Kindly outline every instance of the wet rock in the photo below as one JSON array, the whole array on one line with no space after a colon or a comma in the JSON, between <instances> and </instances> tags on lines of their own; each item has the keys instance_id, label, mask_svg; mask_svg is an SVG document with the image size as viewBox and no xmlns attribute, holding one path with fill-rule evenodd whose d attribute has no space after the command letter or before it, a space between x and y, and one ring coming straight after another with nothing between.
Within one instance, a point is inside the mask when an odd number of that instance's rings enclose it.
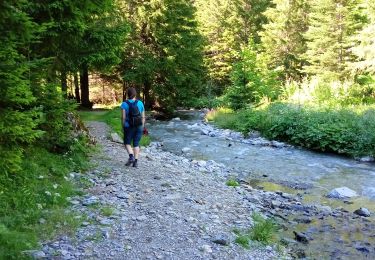
<instances>
[{"instance_id":1,"label":"wet rock","mask_svg":"<svg viewBox=\"0 0 375 260\"><path fill-rule=\"evenodd\" d=\"M375 160L375 158L371 156L366 156L358 159L360 160L358 161L365 162L374 162Z\"/></svg>"},{"instance_id":2,"label":"wet rock","mask_svg":"<svg viewBox=\"0 0 375 260\"><path fill-rule=\"evenodd\" d=\"M354 214L356 214L360 216L366 217L370 217L371 215L370 211L368 209L364 208L361 208L356 210L355 209Z\"/></svg>"},{"instance_id":3,"label":"wet rock","mask_svg":"<svg viewBox=\"0 0 375 260\"><path fill-rule=\"evenodd\" d=\"M295 240L304 244L306 244L312 239L308 237L305 233L301 232L293 231L293 232L295 236Z\"/></svg>"},{"instance_id":4,"label":"wet rock","mask_svg":"<svg viewBox=\"0 0 375 260\"><path fill-rule=\"evenodd\" d=\"M201 134L204 135L209 135L209 130L205 129L201 129Z\"/></svg>"},{"instance_id":5,"label":"wet rock","mask_svg":"<svg viewBox=\"0 0 375 260\"><path fill-rule=\"evenodd\" d=\"M221 235L217 235L212 241L213 242L220 245L226 246L230 244L230 240L228 236L225 234L219 234Z\"/></svg>"},{"instance_id":6,"label":"wet rock","mask_svg":"<svg viewBox=\"0 0 375 260\"><path fill-rule=\"evenodd\" d=\"M355 249L363 253L367 254L371 251L369 249L363 246L358 246L354 247L357 248Z\"/></svg>"},{"instance_id":7,"label":"wet rock","mask_svg":"<svg viewBox=\"0 0 375 260\"><path fill-rule=\"evenodd\" d=\"M278 148L282 148L286 146L284 143L276 141L271 141L270 144L272 147Z\"/></svg>"},{"instance_id":8,"label":"wet rock","mask_svg":"<svg viewBox=\"0 0 375 260\"><path fill-rule=\"evenodd\" d=\"M251 138L257 138L261 137L261 133L258 131L251 130L248 135L250 139Z\"/></svg>"},{"instance_id":9,"label":"wet rock","mask_svg":"<svg viewBox=\"0 0 375 260\"><path fill-rule=\"evenodd\" d=\"M339 187L341 188L336 188L329 192L327 195L328 198L343 199L350 198L358 196L358 194L354 191L346 187Z\"/></svg>"},{"instance_id":10,"label":"wet rock","mask_svg":"<svg viewBox=\"0 0 375 260\"><path fill-rule=\"evenodd\" d=\"M185 147L180 150L184 153L187 153L191 151L191 148L187 147Z\"/></svg>"}]
</instances>

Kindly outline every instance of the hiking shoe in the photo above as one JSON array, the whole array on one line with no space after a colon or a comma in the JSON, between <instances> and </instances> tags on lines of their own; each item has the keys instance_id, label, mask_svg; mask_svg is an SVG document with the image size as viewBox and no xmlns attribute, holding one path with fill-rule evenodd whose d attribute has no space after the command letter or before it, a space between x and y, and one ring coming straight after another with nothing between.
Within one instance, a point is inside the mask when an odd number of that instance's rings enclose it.
<instances>
[{"instance_id":1,"label":"hiking shoe","mask_svg":"<svg viewBox=\"0 0 375 260\"><path fill-rule=\"evenodd\" d=\"M124 165L129 166L135 162L133 158L133 160L129 158L126 164Z\"/></svg>"},{"instance_id":2,"label":"hiking shoe","mask_svg":"<svg viewBox=\"0 0 375 260\"><path fill-rule=\"evenodd\" d=\"M138 168L138 161L136 160L134 161L132 166Z\"/></svg>"}]
</instances>

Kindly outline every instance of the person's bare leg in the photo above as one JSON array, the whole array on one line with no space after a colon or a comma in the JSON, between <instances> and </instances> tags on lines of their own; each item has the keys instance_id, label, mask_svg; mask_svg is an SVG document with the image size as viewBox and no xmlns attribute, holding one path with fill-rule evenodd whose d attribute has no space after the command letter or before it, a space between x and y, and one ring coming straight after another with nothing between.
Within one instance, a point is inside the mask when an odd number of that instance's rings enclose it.
<instances>
[{"instance_id":1,"label":"person's bare leg","mask_svg":"<svg viewBox=\"0 0 375 260\"><path fill-rule=\"evenodd\" d=\"M140 150L139 145L138 147L134 147L133 151L134 149L134 158L137 159L138 159L139 154L140 152Z\"/></svg>"},{"instance_id":2,"label":"person's bare leg","mask_svg":"<svg viewBox=\"0 0 375 260\"><path fill-rule=\"evenodd\" d=\"M127 151L129 155L132 154L134 154L133 150L131 146L132 145L126 144L125 146Z\"/></svg>"}]
</instances>

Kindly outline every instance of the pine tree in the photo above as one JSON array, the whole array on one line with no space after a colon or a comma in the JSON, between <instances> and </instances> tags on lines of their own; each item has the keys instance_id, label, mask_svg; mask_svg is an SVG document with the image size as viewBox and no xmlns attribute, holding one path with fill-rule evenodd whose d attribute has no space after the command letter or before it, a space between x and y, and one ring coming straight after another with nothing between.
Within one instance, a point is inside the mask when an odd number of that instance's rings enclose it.
<instances>
[{"instance_id":1,"label":"pine tree","mask_svg":"<svg viewBox=\"0 0 375 260\"><path fill-rule=\"evenodd\" d=\"M270 68L278 70L280 75L283 80L287 80L291 79L298 80L303 76L302 68L305 63L305 61L302 56L306 50L306 44L303 35L306 32L308 23L308 5L306 0L273 0L274 7L270 8L264 13L268 20L268 24L264 25L264 30L261 34L262 38L262 44L267 63Z\"/></svg>"},{"instance_id":2,"label":"pine tree","mask_svg":"<svg viewBox=\"0 0 375 260\"><path fill-rule=\"evenodd\" d=\"M205 38L206 42L205 47L205 64L209 72L209 77L218 87L214 90L219 95L223 90L230 82L230 75L233 63L239 59L241 48L246 47L250 40L256 43L259 43L259 33L264 22L265 24L266 19L263 13L270 4L270 0L199 0L195 3L198 10L197 15L200 31Z\"/></svg>"},{"instance_id":3,"label":"pine tree","mask_svg":"<svg viewBox=\"0 0 375 260\"><path fill-rule=\"evenodd\" d=\"M39 137L43 133L37 129L38 123L38 111L32 107L35 99L30 88L30 66L36 61L28 60L29 47L38 29L37 25L31 21L30 17L25 12L25 2L16 0L0 1L0 15L2 18L0 21L0 56L0 159L0 180L4 175L8 175L19 170L24 146L31 143Z\"/></svg>"},{"instance_id":4,"label":"pine tree","mask_svg":"<svg viewBox=\"0 0 375 260\"><path fill-rule=\"evenodd\" d=\"M310 75L321 75L330 79L338 79L343 80L348 74L347 64L354 61L354 57L351 51L353 44L351 37L360 29L363 23L363 18L359 13L358 9L360 0L318 0L311 3L312 10L309 19L309 28L305 35L308 49L306 53L306 58L309 64L305 67L305 71Z\"/></svg>"},{"instance_id":5,"label":"pine tree","mask_svg":"<svg viewBox=\"0 0 375 260\"><path fill-rule=\"evenodd\" d=\"M202 39L197 29L197 23L195 19L195 9L189 0L179 0L175 1L169 0L136 1L128 0L126 4L133 30L130 42L126 44L125 58L120 69L124 79L129 84L133 84L141 90L146 98L146 105L149 107L154 99L160 105L159 109L172 111L177 105L182 105L194 95L199 95L202 86L203 72Z\"/></svg>"},{"instance_id":6,"label":"pine tree","mask_svg":"<svg viewBox=\"0 0 375 260\"><path fill-rule=\"evenodd\" d=\"M353 47L353 53L356 55L357 59L352 65L351 63L351 67L355 72L355 74L361 74L359 73L368 74L374 76L375 72L375 10L375 4L373 1L367 0L365 4L365 8L364 13L368 20L366 24L363 28L358 34L354 35L353 40L359 44Z\"/></svg>"}]
</instances>

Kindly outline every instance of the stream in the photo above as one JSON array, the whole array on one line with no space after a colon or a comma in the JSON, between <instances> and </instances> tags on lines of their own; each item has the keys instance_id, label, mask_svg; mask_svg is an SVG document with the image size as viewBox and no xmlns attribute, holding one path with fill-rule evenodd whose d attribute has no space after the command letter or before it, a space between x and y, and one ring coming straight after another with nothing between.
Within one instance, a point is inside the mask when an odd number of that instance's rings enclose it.
<instances>
[{"instance_id":1,"label":"stream","mask_svg":"<svg viewBox=\"0 0 375 260\"><path fill-rule=\"evenodd\" d=\"M318 259L324 258L339 259L349 259L354 257L367 258L375 258L375 232L372 228L375 222L374 214L375 210L375 164L363 162L330 154L317 153L294 147L288 146L279 148L275 147L249 144L241 142L241 138L225 138L214 136L203 135L199 126L202 122L202 113L195 111L180 111L175 119L168 121L149 121L148 126L152 139L163 143L163 150L183 155L189 158L199 160L213 160L238 173L256 188L271 191L285 192L301 196L306 204L329 206L333 209L341 208L348 213L362 207L369 209L372 214L370 218L359 221L350 219L344 220L331 217L321 217L309 223L297 223L290 220L288 225L294 226L283 234L293 239L292 230L307 232L314 238L308 245L303 245L303 254L298 256L299 258ZM341 200L329 199L325 196L330 190L345 186L357 192L361 196L345 201ZM301 216L307 214L301 212Z\"/></svg>"}]
</instances>

